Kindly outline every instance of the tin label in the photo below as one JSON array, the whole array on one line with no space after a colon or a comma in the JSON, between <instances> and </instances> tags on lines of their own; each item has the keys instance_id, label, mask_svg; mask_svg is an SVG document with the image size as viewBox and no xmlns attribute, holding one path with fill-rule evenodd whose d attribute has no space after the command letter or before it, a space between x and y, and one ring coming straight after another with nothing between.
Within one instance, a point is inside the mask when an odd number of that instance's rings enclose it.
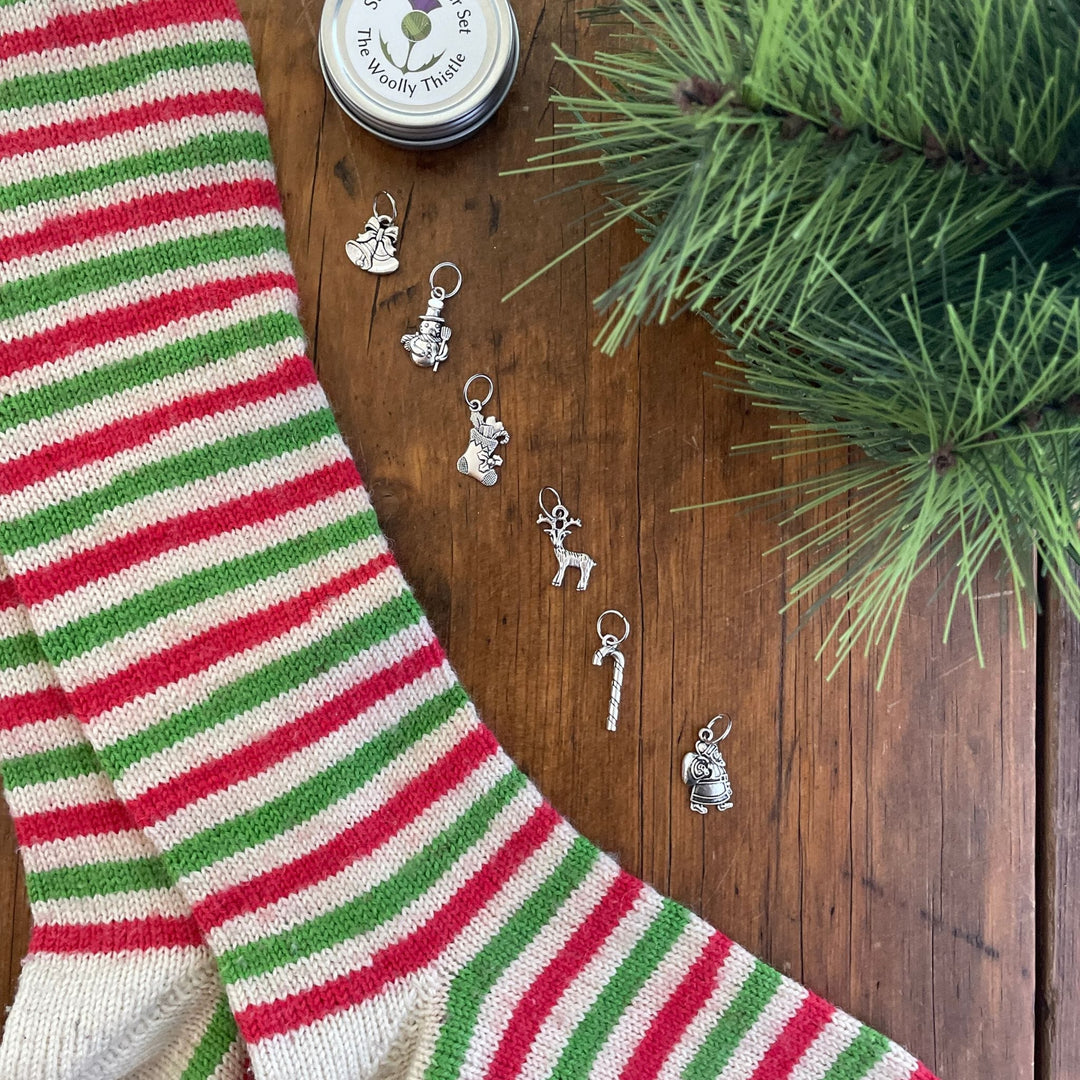
<instances>
[{"instance_id":1,"label":"tin label","mask_svg":"<svg viewBox=\"0 0 1080 1080\"><path fill-rule=\"evenodd\" d=\"M351 6L346 23L347 48L353 71L370 92L389 100L412 105L426 105L444 102L465 89L481 73L488 47L488 25L478 0L364 0Z\"/></svg>"}]
</instances>

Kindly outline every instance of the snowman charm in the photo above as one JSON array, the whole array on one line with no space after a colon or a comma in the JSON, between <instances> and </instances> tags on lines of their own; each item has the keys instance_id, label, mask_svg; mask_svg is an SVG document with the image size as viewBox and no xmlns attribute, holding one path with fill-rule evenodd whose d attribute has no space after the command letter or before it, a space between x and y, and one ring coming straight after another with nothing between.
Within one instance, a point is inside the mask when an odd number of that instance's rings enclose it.
<instances>
[{"instance_id":1,"label":"snowman charm","mask_svg":"<svg viewBox=\"0 0 1080 1080\"><path fill-rule=\"evenodd\" d=\"M448 358L448 342L451 336L451 330L446 324L441 314L446 300L457 293L461 287L462 277L458 268L451 263L444 262L436 266L430 274L431 293L425 314L418 319L418 330L403 335L400 341L416 365L437 371L438 366ZM452 267L458 274L458 284L449 292L433 283L437 272L444 267Z\"/></svg>"},{"instance_id":2,"label":"snowman charm","mask_svg":"<svg viewBox=\"0 0 1080 1080\"><path fill-rule=\"evenodd\" d=\"M707 814L709 807L714 806L721 811L732 808L732 790L725 762L718 745L729 734L732 725L730 719L722 735L718 737L713 732L714 723L725 718L722 713L710 720L699 732L694 752L686 753L682 763L682 780L690 788L690 808L696 813Z\"/></svg>"},{"instance_id":3,"label":"snowman charm","mask_svg":"<svg viewBox=\"0 0 1080 1080\"><path fill-rule=\"evenodd\" d=\"M503 465L503 459L496 452L499 447L509 442L510 434L495 416L484 417L482 409L493 395L493 383L486 374L474 374L465 384L464 395L470 414L471 427L467 448L458 460L457 467L460 473L471 476L486 487L494 486L498 479L497 467ZM476 379L485 379L489 385L489 390L483 400L469 398L469 388Z\"/></svg>"}]
</instances>

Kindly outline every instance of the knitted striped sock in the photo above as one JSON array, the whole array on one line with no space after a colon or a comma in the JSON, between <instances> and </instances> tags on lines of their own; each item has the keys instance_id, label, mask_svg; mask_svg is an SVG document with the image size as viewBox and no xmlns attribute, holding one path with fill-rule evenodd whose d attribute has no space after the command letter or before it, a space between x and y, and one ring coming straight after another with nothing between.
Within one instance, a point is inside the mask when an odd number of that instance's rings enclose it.
<instances>
[{"instance_id":1,"label":"knitted striped sock","mask_svg":"<svg viewBox=\"0 0 1080 1080\"><path fill-rule=\"evenodd\" d=\"M0 1044L0 1077L16 1080L112 1080L119 1077L162 1080L242 1080L248 1063L210 954L181 896L172 886L145 836L132 823L67 707L8 577L0 571L0 746L5 794L20 842L34 925L16 996Z\"/></svg>"},{"instance_id":2,"label":"knitted striped sock","mask_svg":"<svg viewBox=\"0 0 1080 1080\"><path fill-rule=\"evenodd\" d=\"M228 0L81 0L73 14L68 3L0 0L0 222L7 280L0 329L0 544L43 647L121 798L156 846L209 941L257 1074L264 1080L401 1077L435 1080L529 1077L715 1080L925 1080L931 1075L903 1050L767 967L699 919L619 869L560 818L502 752L461 689L392 558L305 354L252 68L242 29Z\"/></svg>"}]
</instances>

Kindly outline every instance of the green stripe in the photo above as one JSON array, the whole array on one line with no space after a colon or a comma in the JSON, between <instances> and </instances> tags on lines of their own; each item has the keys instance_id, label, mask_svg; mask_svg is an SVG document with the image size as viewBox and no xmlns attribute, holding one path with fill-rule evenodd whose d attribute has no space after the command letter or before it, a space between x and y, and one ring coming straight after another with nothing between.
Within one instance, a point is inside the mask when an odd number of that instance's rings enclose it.
<instances>
[{"instance_id":1,"label":"green stripe","mask_svg":"<svg viewBox=\"0 0 1080 1080\"><path fill-rule=\"evenodd\" d=\"M695 1056L683 1072L683 1080L715 1080L762 1011L775 994L781 982L781 974L757 960L753 969L732 1003L721 1015Z\"/></svg>"},{"instance_id":2,"label":"green stripe","mask_svg":"<svg viewBox=\"0 0 1080 1080\"><path fill-rule=\"evenodd\" d=\"M464 853L483 838L497 815L525 785L527 779L515 768L472 804L467 811L388 879L337 908L289 930L219 954L218 965L223 981L227 984L264 974L369 931L387 922L430 889L446 873L456 865Z\"/></svg>"},{"instance_id":3,"label":"green stripe","mask_svg":"<svg viewBox=\"0 0 1080 1080\"><path fill-rule=\"evenodd\" d=\"M54 416L58 413L187 371L221 362L245 351L279 343L291 337L302 339L302 329L294 315L283 312L273 312L221 329L189 337L100 368L45 386L29 389L0 401L0 430L6 430L21 424Z\"/></svg>"},{"instance_id":4,"label":"green stripe","mask_svg":"<svg viewBox=\"0 0 1080 1080\"><path fill-rule=\"evenodd\" d=\"M208 1080L218 1068L231 1048L238 1038L237 1027L226 998L222 995L204 1035L200 1040L188 1064L181 1075L179 1080Z\"/></svg>"},{"instance_id":5,"label":"green stripe","mask_svg":"<svg viewBox=\"0 0 1080 1080\"><path fill-rule=\"evenodd\" d=\"M122 861L116 861L27 873L26 878L28 896L31 902L116 894L173 887L161 861L156 856Z\"/></svg>"},{"instance_id":6,"label":"green stripe","mask_svg":"<svg viewBox=\"0 0 1080 1080\"><path fill-rule=\"evenodd\" d=\"M188 42L123 57L109 63L57 72L27 74L0 83L0 92L6 111L53 102L72 102L91 95L96 96L115 92L147 80L156 74L226 63L253 64L253 57L246 41L223 40L206 43Z\"/></svg>"},{"instance_id":7,"label":"green stripe","mask_svg":"<svg viewBox=\"0 0 1080 1080\"><path fill-rule=\"evenodd\" d=\"M263 132L239 132L201 134L174 148L154 150L104 163L73 172L31 179L5 187L0 186L0 211L95 191L129 180L163 175L204 166L230 164L241 161L269 162L271 158L269 140Z\"/></svg>"},{"instance_id":8,"label":"green stripe","mask_svg":"<svg viewBox=\"0 0 1080 1080\"><path fill-rule=\"evenodd\" d=\"M539 934L570 895L585 878L595 863L599 854L596 848L578 835L561 863L473 959L454 977L449 993L446 1018L434 1053L425 1074L425 1080L452 1080L460 1075L465 1055L470 1044L483 1000L508 967Z\"/></svg>"},{"instance_id":9,"label":"green stripe","mask_svg":"<svg viewBox=\"0 0 1080 1080\"><path fill-rule=\"evenodd\" d=\"M856 1080L865 1076L885 1054L891 1045L887 1038L869 1027L862 1026L860 1032L852 1042L839 1056L837 1060L825 1075L822 1080Z\"/></svg>"},{"instance_id":10,"label":"green stripe","mask_svg":"<svg viewBox=\"0 0 1080 1080\"><path fill-rule=\"evenodd\" d=\"M406 592L308 646L272 662L215 691L203 701L168 717L100 751L101 760L114 781L135 763L192 735L210 729L304 684L321 672L326 672L394 634L420 621L422 613L411 593Z\"/></svg>"},{"instance_id":11,"label":"green stripe","mask_svg":"<svg viewBox=\"0 0 1080 1080\"><path fill-rule=\"evenodd\" d=\"M4 763L3 770L4 783L10 789L92 775L103 771L101 763L88 742L81 742L75 745L58 747L49 750L14 758Z\"/></svg>"},{"instance_id":12,"label":"green stripe","mask_svg":"<svg viewBox=\"0 0 1080 1080\"><path fill-rule=\"evenodd\" d=\"M308 820L355 791L421 738L444 723L468 701L461 687L454 686L412 711L398 724L361 745L345 758L281 795L246 812L187 838L170 849L164 856L171 872L177 878L194 873L240 851L253 848L280 834L284 829Z\"/></svg>"},{"instance_id":13,"label":"green stripe","mask_svg":"<svg viewBox=\"0 0 1080 1080\"><path fill-rule=\"evenodd\" d=\"M170 270L175 271L239 258L256 256L274 251L283 253L287 252L284 231L275 225L242 226L164 241L64 266L44 274L21 278L4 287L4 316L8 318L44 309L50 306Z\"/></svg>"},{"instance_id":14,"label":"green stripe","mask_svg":"<svg viewBox=\"0 0 1080 1080\"><path fill-rule=\"evenodd\" d=\"M620 1018L662 959L666 956L689 922L689 913L677 903L665 897L660 912L606 984L567 1044L552 1074L552 1080L569 1080L586 1075Z\"/></svg>"},{"instance_id":15,"label":"green stripe","mask_svg":"<svg viewBox=\"0 0 1080 1080\"><path fill-rule=\"evenodd\" d=\"M114 606L92 614L42 636L42 643L54 662L64 661L153 622L171 613L188 608L209 598L233 592L253 583L264 581L329 553L378 534L378 524L373 511L366 511L289 539L269 548L229 560L169 581Z\"/></svg>"},{"instance_id":16,"label":"green stripe","mask_svg":"<svg viewBox=\"0 0 1080 1080\"><path fill-rule=\"evenodd\" d=\"M14 636L0 639L0 669L11 671L24 666L38 663L44 658L38 641L33 633L25 633Z\"/></svg>"},{"instance_id":17,"label":"green stripe","mask_svg":"<svg viewBox=\"0 0 1080 1080\"><path fill-rule=\"evenodd\" d=\"M320 408L282 424L231 437L154 462L122 474L110 483L65 501L48 505L19 519L0 522L0 549L9 554L51 541L94 523L111 511L142 498L213 476L241 466L269 460L338 433L330 409Z\"/></svg>"}]
</instances>

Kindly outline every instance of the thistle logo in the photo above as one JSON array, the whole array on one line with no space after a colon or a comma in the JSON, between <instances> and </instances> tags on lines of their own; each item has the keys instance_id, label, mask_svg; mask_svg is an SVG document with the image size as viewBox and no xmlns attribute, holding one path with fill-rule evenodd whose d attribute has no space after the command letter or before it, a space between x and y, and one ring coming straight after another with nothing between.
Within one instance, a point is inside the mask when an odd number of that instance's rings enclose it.
<instances>
[{"instance_id":1,"label":"thistle logo","mask_svg":"<svg viewBox=\"0 0 1080 1080\"><path fill-rule=\"evenodd\" d=\"M439 62L446 50L444 50L417 67L410 67L409 63L416 43L425 39L430 35L432 28L430 12L442 6L439 0L409 0L411 10L403 17L400 28L408 44L404 60L400 65L392 56L388 45L380 32L379 36L380 48L387 62L405 75L421 72L429 69Z\"/></svg>"}]
</instances>

